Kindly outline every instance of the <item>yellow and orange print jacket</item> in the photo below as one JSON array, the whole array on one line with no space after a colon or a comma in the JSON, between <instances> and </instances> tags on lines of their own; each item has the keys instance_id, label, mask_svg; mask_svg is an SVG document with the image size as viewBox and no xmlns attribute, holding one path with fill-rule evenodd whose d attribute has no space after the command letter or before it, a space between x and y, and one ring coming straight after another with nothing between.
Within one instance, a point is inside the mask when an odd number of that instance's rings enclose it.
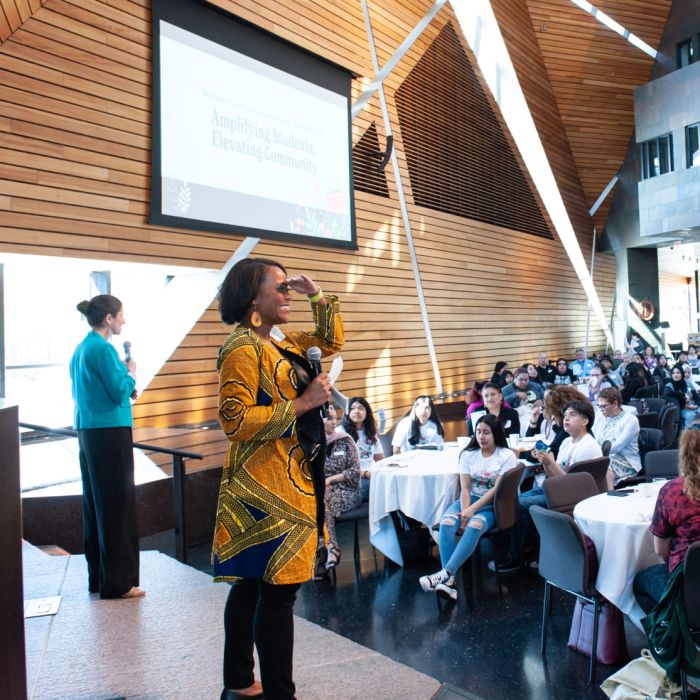
<instances>
[{"instance_id":1,"label":"yellow and orange print jacket","mask_svg":"<svg viewBox=\"0 0 700 700\"><path fill-rule=\"evenodd\" d=\"M344 331L337 297L327 294L323 303L311 302L315 332L289 332L283 339L265 343L250 329L237 325L221 348L217 365L219 373L219 421L231 444L224 465L219 494L212 557L215 581L229 581L244 577L260 577L271 584L288 584L304 582L312 577L318 538L316 519L316 497L310 467L297 437L295 408L292 402L299 394L297 375L291 363L278 349L304 356L309 347L318 346L325 357L337 352L344 344Z\"/></svg>"}]
</instances>

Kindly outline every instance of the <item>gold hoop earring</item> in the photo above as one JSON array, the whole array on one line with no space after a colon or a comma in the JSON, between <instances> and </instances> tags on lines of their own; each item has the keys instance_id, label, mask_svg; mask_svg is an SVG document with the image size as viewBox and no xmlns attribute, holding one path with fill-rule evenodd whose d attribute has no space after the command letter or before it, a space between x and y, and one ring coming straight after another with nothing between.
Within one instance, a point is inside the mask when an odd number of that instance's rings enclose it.
<instances>
[{"instance_id":1,"label":"gold hoop earring","mask_svg":"<svg viewBox=\"0 0 700 700\"><path fill-rule=\"evenodd\" d=\"M251 326L255 328L259 328L262 324L262 319L259 313L254 306L253 310L250 317L250 322Z\"/></svg>"}]
</instances>

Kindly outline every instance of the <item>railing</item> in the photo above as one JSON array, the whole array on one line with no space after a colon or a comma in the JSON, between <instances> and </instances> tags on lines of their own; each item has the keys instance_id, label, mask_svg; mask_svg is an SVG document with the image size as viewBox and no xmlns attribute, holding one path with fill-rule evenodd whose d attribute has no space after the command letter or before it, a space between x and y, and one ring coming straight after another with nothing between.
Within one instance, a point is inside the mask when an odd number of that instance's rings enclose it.
<instances>
[{"instance_id":1,"label":"railing","mask_svg":"<svg viewBox=\"0 0 700 700\"><path fill-rule=\"evenodd\" d=\"M187 563L185 495L185 478L184 459L203 459L203 455L183 450L173 449L138 442L133 442L133 448L172 455L173 505L176 558L183 563ZM61 429L20 422L20 427L42 433L60 435L68 437L77 437L79 433L70 429Z\"/></svg>"}]
</instances>

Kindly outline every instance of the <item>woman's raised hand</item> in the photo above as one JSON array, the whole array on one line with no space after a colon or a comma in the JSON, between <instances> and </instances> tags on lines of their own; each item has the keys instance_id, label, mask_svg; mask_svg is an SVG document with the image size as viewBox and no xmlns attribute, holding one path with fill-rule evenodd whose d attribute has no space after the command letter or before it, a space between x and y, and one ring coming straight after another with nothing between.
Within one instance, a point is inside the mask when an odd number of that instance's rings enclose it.
<instances>
[{"instance_id":1,"label":"woman's raised hand","mask_svg":"<svg viewBox=\"0 0 700 700\"><path fill-rule=\"evenodd\" d=\"M311 278L304 274L300 274L287 278L286 283L295 292L309 296L312 295L318 291L318 287Z\"/></svg>"}]
</instances>

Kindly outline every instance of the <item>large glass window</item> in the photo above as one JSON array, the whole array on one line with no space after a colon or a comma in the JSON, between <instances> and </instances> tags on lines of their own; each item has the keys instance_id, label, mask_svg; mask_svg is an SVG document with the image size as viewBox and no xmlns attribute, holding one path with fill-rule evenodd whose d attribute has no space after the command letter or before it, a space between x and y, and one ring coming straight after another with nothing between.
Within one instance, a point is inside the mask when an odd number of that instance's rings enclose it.
<instances>
[{"instance_id":1,"label":"large glass window","mask_svg":"<svg viewBox=\"0 0 700 700\"><path fill-rule=\"evenodd\" d=\"M674 170L673 155L673 148L672 135L668 134L645 142L641 144L642 168L642 179L645 179L670 172Z\"/></svg>"},{"instance_id":2,"label":"large glass window","mask_svg":"<svg viewBox=\"0 0 700 700\"><path fill-rule=\"evenodd\" d=\"M692 40L688 39L677 44L677 67L680 69L692 63L694 59Z\"/></svg>"},{"instance_id":3,"label":"large glass window","mask_svg":"<svg viewBox=\"0 0 700 700\"><path fill-rule=\"evenodd\" d=\"M700 123L695 123L686 127L686 150L687 168L700 166Z\"/></svg>"}]
</instances>

